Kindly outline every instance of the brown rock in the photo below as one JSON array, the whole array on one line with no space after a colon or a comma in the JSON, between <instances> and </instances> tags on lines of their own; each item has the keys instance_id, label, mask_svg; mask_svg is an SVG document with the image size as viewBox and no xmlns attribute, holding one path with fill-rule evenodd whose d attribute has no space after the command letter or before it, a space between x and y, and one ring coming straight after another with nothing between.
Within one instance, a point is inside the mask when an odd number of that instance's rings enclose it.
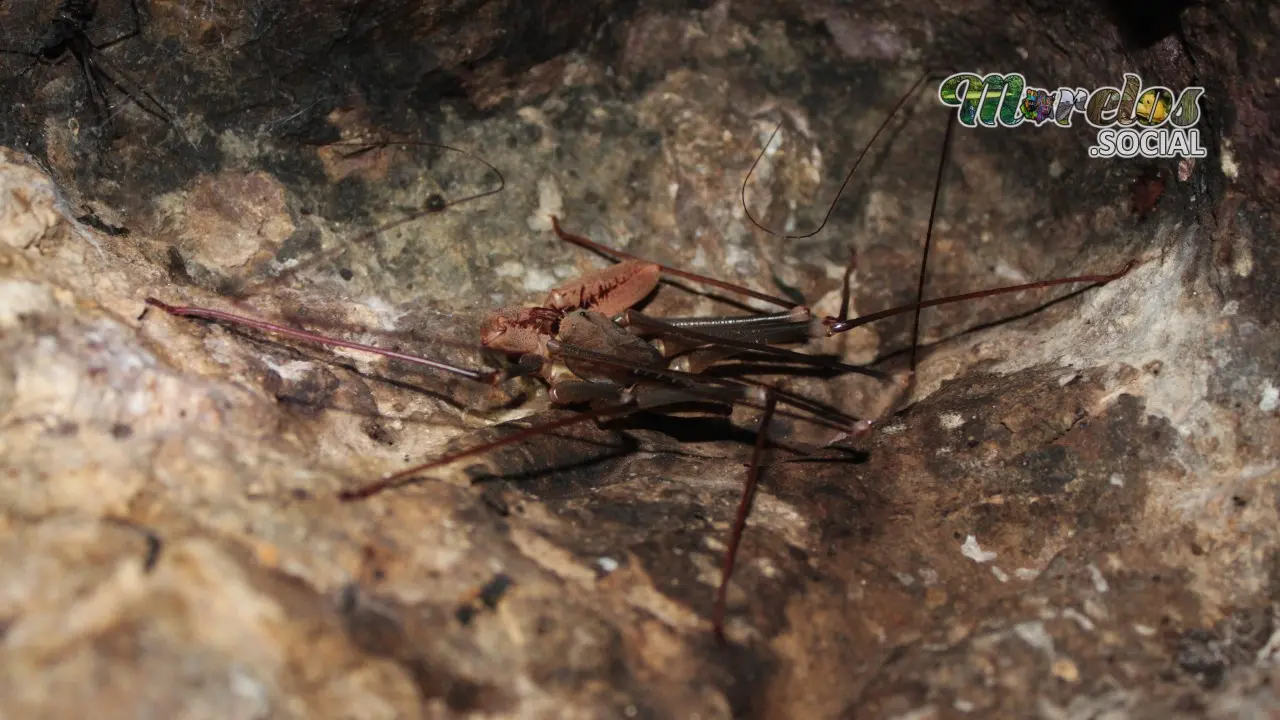
<instances>
[{"instance_id":1,"label":"brown rock","mask_svg":"<svg viewBox=\"0 0 1280 720\"><path fill-rule=\"evenodd\" d=\"M1273 712L1280 361L1274 235L1274 58L1263 40L1280 19L1240 2L1185 8L1169 17L1112 17L1092 5L957 8L930 2L845 4L744 1L682 11L665 4L310 5L272 12L232 2L192 20L187 5L153 3L142 35L102 51L173 110L175 124L160 122L111 90L111 126L98 128L73 61L20 73L25 57L0 56L0 82L18 101L0 112L0 362L0 715L37 716L344 717L1248 717ZM745 192L760 223L799 234L820 226L848 165L922 67L981 67L1055 84L1112 85L1126 68L1172 88L1203 82L1207 160L1155 163L1166 187L1144 220L1133 214L1135 165L1087 158L1087 128L957 131L934 235L927 296L1138 264L1106 288L1037 291L926 311L922 359L904 398L865 378L780 377L779 382L859 416L899 402L840 462L776 462L766 468L729 594L728 647L710 635L712 598L752 439L753 412L715 421L661 416L584 426L440 470L431 480L356 504L338 503L337 491L527 424L546 400L533 380L489 386L209 323L143 312L145 297L210 306L479 368L476 333L487 309L535 301L568 278L604 264L544 230L550 211L569 229L644 257L834 309L851 246L859 259L852 306L862 314L912 301L947 112L925 99L873 149L818 235L789 241L760 232L742 213L742 180L779 120L786 121ZM903 371L911 319L899 315L829 350ZM496 188L494 174L472 156L420 144L344 153L330 142L437 141L475 153L504 173L506 188L375 234L368 230ZM671 316L727 312L716 300L664 286L645 310ZM25 5L1 5L0 23L36 45L48 21ZM781 420L774 436L794 444L831 439ZM129 5L102 1L95 40Z\"/></svg>"}]
</instances>

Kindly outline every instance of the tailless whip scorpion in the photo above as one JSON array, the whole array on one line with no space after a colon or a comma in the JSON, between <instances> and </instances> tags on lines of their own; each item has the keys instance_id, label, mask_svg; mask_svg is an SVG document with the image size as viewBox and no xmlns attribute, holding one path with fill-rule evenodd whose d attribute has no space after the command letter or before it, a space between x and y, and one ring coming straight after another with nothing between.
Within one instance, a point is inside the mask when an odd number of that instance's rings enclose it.
<instances>
[{"instance_id":1,"label":"tailless whip scorpion","mask_svg":"<svg viewBox=\"0 0 1280 720\"><path fill-rule=\"evenodd\" d=\"M722 360L749 353L812 366L836 373L860 373L887 380L888 374L779 346L803 344L813 338L833 336L891 316L913 312L911 371L915 371L921 309L1057 285L1107 283L1127 273L1133 263L1116 273L1064 277L925 300L923 296L925 271L938 207L938 196L954 126L954 116L945 133L925 238L915 303L849 318L851 261L845 275L840 312L833 316L817 316L806 306L724 281L639 258L564 230L558 218L550 218L558 238L613 259L614 264L556 287L537 306L503 308L490 313L482 326L480 344L515 360L504 370L468 368L209 308L172 305L151 297L145 302L172 315L240 326L308 343L359 350L493 386L516 376L538 376L546 382L551 403L584 409L565 417L532 425L501 438L444 455L340 493L343 501L355 501L420 480L428 471L572 425L696 403L753 408L759 412L755 438L723 560L710 623L716 635L723 641L728 587L762 468L768 425L775 416L836 430L840 439L858 439L879 419L858 418L798 394L755 380L709 376L702 372ZM658 318L635 309L663 282L674 279L709 286L779 307L779 311L727 317ZM925 76L904 95L860 153L832 202L833 208L871 146L929 76ZM743 180L743 208L747 186L765 150ZM748 220L770 234L788 238L763 228L747 210Z\"/></svg>"}]
</instances>

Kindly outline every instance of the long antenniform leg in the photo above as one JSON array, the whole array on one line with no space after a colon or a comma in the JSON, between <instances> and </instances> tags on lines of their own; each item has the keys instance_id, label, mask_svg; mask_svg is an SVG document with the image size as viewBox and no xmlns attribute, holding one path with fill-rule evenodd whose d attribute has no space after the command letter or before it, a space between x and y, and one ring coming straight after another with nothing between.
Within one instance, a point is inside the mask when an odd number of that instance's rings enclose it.
<instances>
[{"instance_id":1,"label":"long antenniform leg","mask_svg":"<svg viewBox=\"0 0 1280 720\"><path fill-rule=\"evenodd\" d=\"M744 178L740 193L742 206L746 217L756 227L772 236L788 240L803 239L816 235L823 230L829 221L840 198L853 178L854 174L878 138L908 102L918 91L929 77L931 73L923 73L900 98L859 154L845 176L819 225L811 231L803 234L787 234L779 233L764 226L752 215L746 199L747 184L772 143L782 128L782 122L776 127Z\"/></svg>"},{"instance_id":2,"label":"long antenniform leg","mask_svg":"<svg viewBox=\"0 0 1280 720\"><path fill-rule=\"evenodd\" d=\"M482 371L463 368L418 356L364 344L351 342L248 317L211 309L188 306L174 306L148 296L145 301L148 306L159 308L170 315L215 321L254 329L312 343L361 351L453 374L485 384L494 384L504 378L503 374L496 371Z\"/></svg>"},{"instance_id":3,"label":"long antenniform leg","mask_svg":"<svg viewBox=\"0 0 1280 720\"><path fill-rule=\"evenodd\" d=\"M495 185L465 196L450 200L438 195L429 196L423 208L409 213L397 220L362 234L344 244L338 245L283 270L271 277L245 287L237 293L237 297L246 297L267 287L277 285L294 276L301 271L337 257L352 246L368 242L378 235L413 222L426 216L438 214L456 206L500 193L505 189L505 177L499 169L481 156L467 150L443 144L420 141L396 140L388 140L376 143L347 142L327 143L320 147L352 147L345 157L354 157L364 153L392 146L421 147L456 153L476 162L492 173L496 181Z\"/></svg>"},{"instance_id":4,"label":"long antenniform leg","mask_svg":"<svg viewBox=\"0 0 1280 720\"><path fill-rule=\"evenodd\" d=\"M913 375L916 369L921 312L927 275L928 260L932 244L932 235L937 215L939 201L952 137L956 121L956 114L950 114L940 155L931 205L927 226L924 247L922 253L917 287L916 306L913 317L910 364L910 370Z\"/></svg>"},{"instance_id":5,"label":"long antenniform leg","mask_svg":"<svg viewBox=\"0 0 1280 720\"><path fill-rule=\"evenodd\" d=\"M767 428L776 408L776 395L770 391L766 396L765 407L758 424L756 438L741 496L723 561L721 581L717 591L712 618L713 629L720 642L725 642L724 630L728 585L735 565L737 553L750 511L762 467L761 461L767 438Z\"/></svg>"}]
</instances>

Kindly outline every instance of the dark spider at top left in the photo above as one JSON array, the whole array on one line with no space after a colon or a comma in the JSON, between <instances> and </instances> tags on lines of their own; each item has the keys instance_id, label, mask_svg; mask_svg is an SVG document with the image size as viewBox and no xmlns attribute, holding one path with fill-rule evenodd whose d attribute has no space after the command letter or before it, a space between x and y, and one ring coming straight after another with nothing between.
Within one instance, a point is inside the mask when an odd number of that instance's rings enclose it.
<instances>
[{"instance_id":1,"label":"dark spider at top left","mask_svg":"<svg viewBox=\"0 0 1280 720\"><path fill-rule=\"evenodd\" d=\"M88 34L94 24L98 4L96 0L61 0L37 48L29 49L0 48L0 53L28 57L33 60L17 76L25 75L39 65L47 65L59 63L69 54L79 66L89 101L100 127L106 128L110 121L107 88L112 87L149 115L177 129L174 115L134 78L108 60L102 51L141 34L142 23L136 0L128 0L134 26L122 35L102 42L94 42Z\"/></svg>"}]
</instances>

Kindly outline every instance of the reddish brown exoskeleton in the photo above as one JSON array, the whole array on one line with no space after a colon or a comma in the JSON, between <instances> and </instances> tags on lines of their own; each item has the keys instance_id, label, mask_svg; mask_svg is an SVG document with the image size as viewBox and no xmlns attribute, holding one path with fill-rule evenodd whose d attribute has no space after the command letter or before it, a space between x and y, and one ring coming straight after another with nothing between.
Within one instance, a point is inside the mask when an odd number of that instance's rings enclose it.
<instances>
[{"instance_id":1,"label":"reddish brown exoskeleton","mask_svg":"<svg viewBox=\"0 0 1280 720\"><path fill-rule=\"evenodd\" d=\"M206 308L170 305L149 297L147 303L173 315L199 318L248 327L311 343L360 350L446 372L481 383L496 384L516 375L538 375L548 383L551 402L588 408L573 415L532 426L499 439L436 458L342 493L342 500L354 501L413 482L427 471L576 424L647 410L660 410L697 402L754 408L760 411L755 442L726 549L711 620L716 635L723 638L727 589L761 469L769 422L777 414L835 430L848 438L866 432L874 420L860 419L810 399L760 382L705 376L701 371L725 359L749 351L840 372L856 372L887 380L885 373L777 346L805 343L813 337L832 336L895 314L916 313L927 307L1064 284L1109 282L1128 272L1060 278L927 300L923 300L923 279L937 206L937 186L926 236L916 303L849 319L848 271L839 314L818 318L807 307L734 284L641 259L564 231L555 217L551 220L559 238L612 258L617 264L555 287L537 307L497 309L484 322L481 344L516 359L509 370L472 369ZM665 279L674 278L714 287L778 306L778 312L728 317L656 318L635 309ZM953 125L948 125L938 176L939 185ZM917 91L923 79L898 104L899 109ZM887 118L871 143L890 122ZM915 363L915 343L913 338L912 369Z\"/></svg>"}]
</instances>

